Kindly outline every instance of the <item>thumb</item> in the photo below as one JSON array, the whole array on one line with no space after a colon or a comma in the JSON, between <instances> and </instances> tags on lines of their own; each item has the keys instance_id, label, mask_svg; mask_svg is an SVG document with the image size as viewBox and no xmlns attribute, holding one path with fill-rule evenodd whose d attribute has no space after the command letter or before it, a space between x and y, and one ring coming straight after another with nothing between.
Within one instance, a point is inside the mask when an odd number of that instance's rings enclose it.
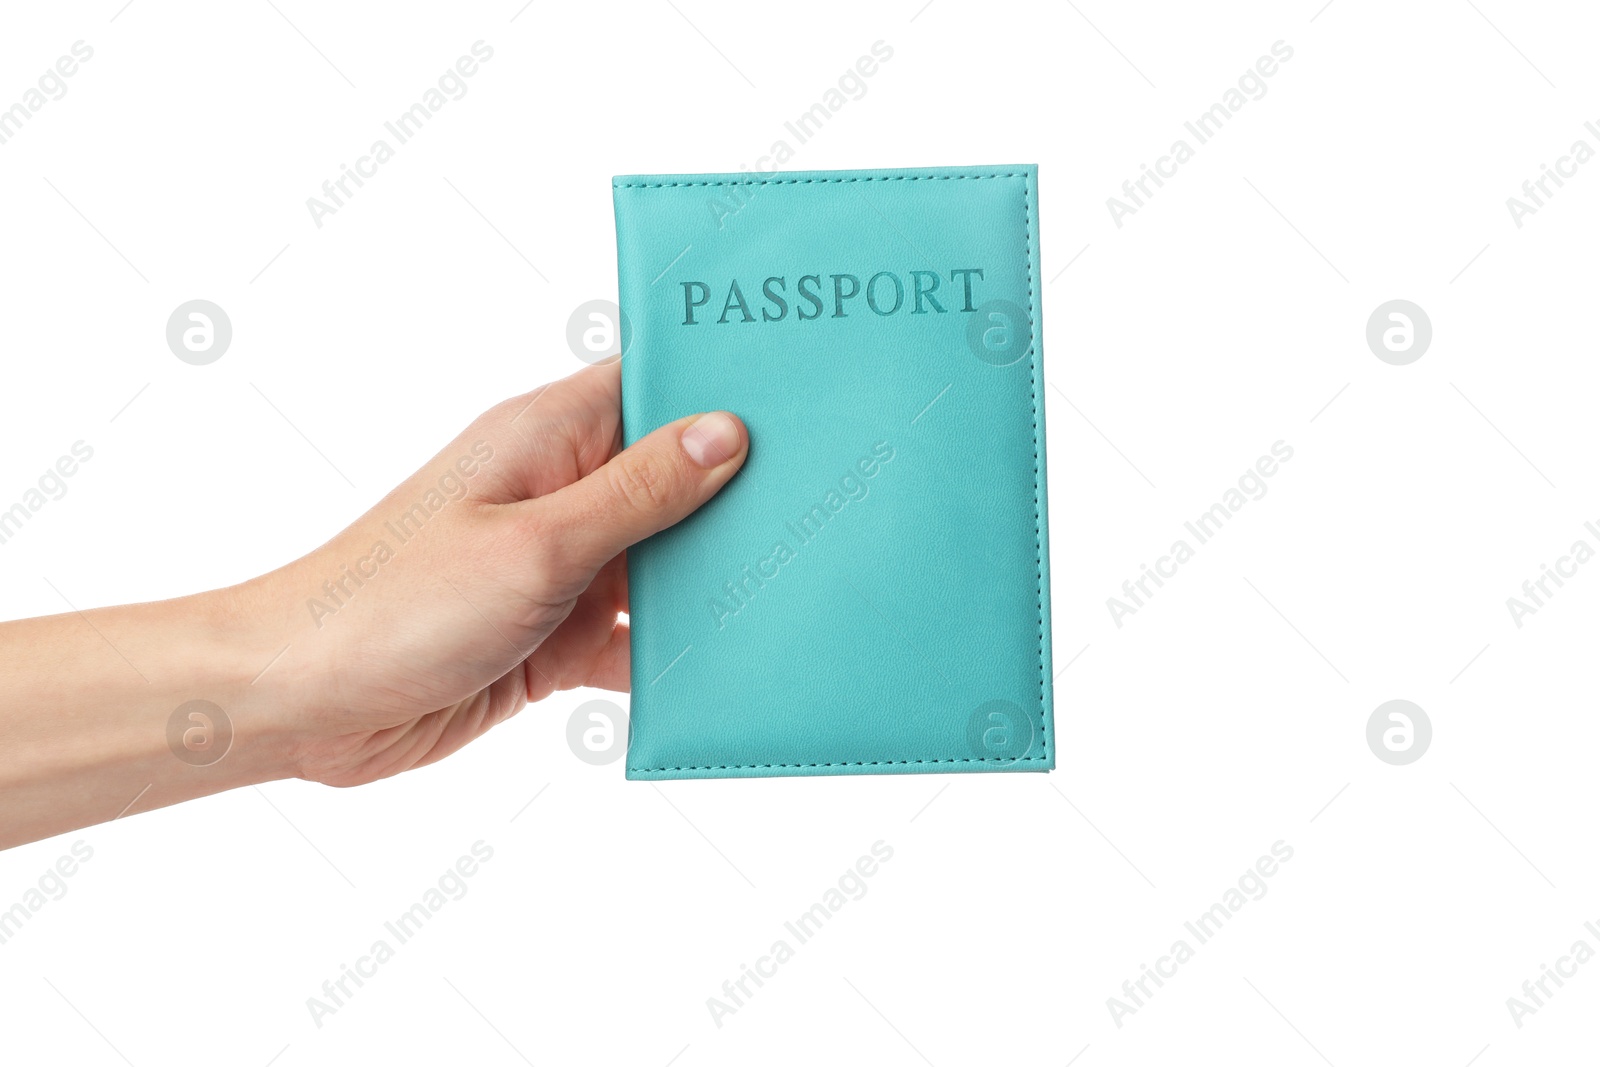
<instances>
[{"instance_id":1,"label":"thumb","mask_svg":"<svg viewBox=\"0 0 1600 1067\"><path fill-rule=\"evenodd\" d=\"M678 522L709 500L738 470L748 454L748 434L740 419L724 411L682 418L653 431L580 480L528 503L540 512L536 525L551 534L551 555L563 573L548 575L558 582L577 571L586 579L627 547Z\"/></svg>"}]
</instances>

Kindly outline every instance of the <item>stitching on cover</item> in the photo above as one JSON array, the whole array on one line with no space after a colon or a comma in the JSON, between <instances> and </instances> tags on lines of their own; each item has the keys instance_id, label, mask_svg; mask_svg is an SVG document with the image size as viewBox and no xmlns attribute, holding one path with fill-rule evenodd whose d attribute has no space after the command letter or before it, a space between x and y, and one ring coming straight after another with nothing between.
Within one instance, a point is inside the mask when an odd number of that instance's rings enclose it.
<instances>
[{"instance_id":1,"label":"stitching on cover","mask_svg":"<svg viewBox=\"0 0 1600 1067\"><path fill-rule=\"evenodd\" d=\"M641 768L628 768L643 773L673 771L746 769L764 769L844 767L961 763L982 763L995 762L999 763L1036 762L1048 759L1047 755L1017 758L999 757L985 759L975 758L927 759L813 763L733 765Z\"/></svg>"},{"instance_id":2,"label":"stitching on cover","mask_svg":"<svg viewBox=\"0 0 1600 1067\"><path fill-rule=\"evenodd\" d=\"M1036 331L1030 347L1031 398L1033 405L1037 603L1039 618L1039 654L1040 678L1039 705L1042 751L1040 755L1015 758L967 758L861 761L785 764L715 765L673 767L629 767L630 771L641 773L745 769L788 769L970 763L1015 763L1048 761L1050 740L1044 705L1046 674L1044 655L1043 562L1039 498L1041 490L1039 466L1039 348L1037 334L1039 318L1035 304L1031 243L1031 184L1026 173L1007 172L994 174L920 175L817 179L757 179L707 182L613 183L613 188L678 188L741 185L832 184L879 181L954 180L978 180L992 178L1021 178L1023 182L1025 221L1023 230L1028 287L1029 313Z\"/></svg>"},{"instance_id":3,"label":"stitching on cover","mask_svg":"<svg viewBox=\"0 0 1600 1067\"><path fill-rule=\"evenodd\" d=\"M1035 481L1036 591L1039 620L1039 646L1038 659L1040 670L1039 709L1043 757L1048 759L1050 739L1045 710L1046 667L1045 662L1045 622L1043 604L1043 560L1040 497L1042 491L1040 472L1040 437L1039 378L1041 370L1038 339L1040 320L1035 304L1033 277L1031 271L1031 182L1023 175L1025 218L1024 234L1029 306L1028 312L1032 320L1032 330L1030 358L1031 389L1033 405L1034 469Z\"/></svg>"},{"instance_id":4,"label":"stitching on cover","mask_svg":"<svg viewBox=\"0 0 1600 1067\"><path fill-rule=\"evenodd\" d=\"M872 177L814 179L759 179L705 182L627 183L613 183L613 188L676 188L763 184L781 185L792 184L820 184L889 181L944 180L977 180L997 178L1026 178L1025 174L1008 172L981 175L903 175Z\"/></svg>"}]
</instances>

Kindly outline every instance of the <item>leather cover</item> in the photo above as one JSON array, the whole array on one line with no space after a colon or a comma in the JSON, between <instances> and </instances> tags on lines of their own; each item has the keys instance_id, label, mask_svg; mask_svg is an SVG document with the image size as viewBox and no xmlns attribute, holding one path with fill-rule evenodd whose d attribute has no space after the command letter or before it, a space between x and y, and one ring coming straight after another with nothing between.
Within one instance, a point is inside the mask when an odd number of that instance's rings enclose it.
<instances>
[{"instance_id":1,"label":"leather cover","mask_svg":"<svg viewBox=\"0 0 1600 1067\"><path fill-rule=\"evenodd\" d=\"M1036 167L1020 166L614 178L623 346L623 422L626 444L685 414L723 408L745 420L752 444L746 465L716 497L686 521L634 547L628 554L633 694L626 777L645 779L1052 769L1054 765Z\"/></svg>"}]
</instances>

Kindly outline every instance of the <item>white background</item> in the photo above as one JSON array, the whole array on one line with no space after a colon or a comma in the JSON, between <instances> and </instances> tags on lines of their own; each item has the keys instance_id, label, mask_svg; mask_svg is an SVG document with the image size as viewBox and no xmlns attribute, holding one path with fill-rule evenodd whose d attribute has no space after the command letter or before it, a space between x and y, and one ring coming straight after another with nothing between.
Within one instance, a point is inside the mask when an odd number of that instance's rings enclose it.
<instances>
[{"instance_id":1,"label":"white background","mask_svg":"<svg viewBox=\"0 0 1600 1067\"><path fill-rule=\"evenodd\" d=\"M617 173L739 170L788 136L797 168L1039 163L1060 769L1055 774L635 783L574 758L563 736L580 691L537 705L445 763L356 791L286 781L122 820L0 854L0 909L18 901L76 840L94 856L0 953L7 1061L136 1064L847 1062L1492 1064L1564 1062L1592 1048L1600 963L1587 965L1518 1029L1505 1002L1600 920L1592 678L1600 565L1585 568L1518 629L1505 603L1598 519L1593 318L1600 162L1587 166L1518 229L1505 202L1600 119L1594 14L1579 5L1348 0L1210 5L661 2L344 5L98 0L94 4L8 6L0 18L0 107L12 104L78 39L95 55L0 153L1 506L11 505L80 438L95 456L0 554L0 610L12 618L174 595L242 580L309 550L359 514L491 403L577 369L563 337L573 307L616 292L610 178ZM305 1004L480 839L495 852L456 900L319 1029ZM1136 615L1115 626L1105 603L1280 439L1295 458ZM854 902L719 1029L705 1005L879 839L895 851ZM481 38L495 57L320 230L304 205ZM1137 213L1115 226L1105 204L1280 39L1294 58ZM1120 1028L1106 1005L1280 839L1295 851L1254 900ZM210 367L181 364L164 343L167 315L194 297L218 302L233 320L233 347ZM1398 297L1427 310L1433 345L1408 367L1381 363L1364 341L1371 311ZM1381 763L1364 738L1372 709L1401 697L1427 710L1433 745L1408 767ZM894 55L812 141L798 146L783 130L880 39Z\"/></svg>"}]
</instances>

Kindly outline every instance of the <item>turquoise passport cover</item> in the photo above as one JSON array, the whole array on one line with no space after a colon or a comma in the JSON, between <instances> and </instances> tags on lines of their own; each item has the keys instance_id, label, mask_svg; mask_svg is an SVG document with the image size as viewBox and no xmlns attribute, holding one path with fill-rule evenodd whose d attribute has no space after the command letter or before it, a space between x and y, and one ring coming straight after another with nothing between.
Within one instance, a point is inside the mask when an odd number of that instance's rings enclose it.
<instances>
[{"instance_id":1,"label":"turquoise passport cover","mask_svg":"<svg viewBox=\"0 0 1600 1067\"><path fill-rule=\"evenodd\" d=\"M625 443L683 415L722 408L743 418L752 443L745 467L697 514L628 551L633 695L626 774L635 779L1053 769L1054 765L1036 167L1017 166L617 177L613 184L617 228Z\"/></svg>"}]
</instances>

